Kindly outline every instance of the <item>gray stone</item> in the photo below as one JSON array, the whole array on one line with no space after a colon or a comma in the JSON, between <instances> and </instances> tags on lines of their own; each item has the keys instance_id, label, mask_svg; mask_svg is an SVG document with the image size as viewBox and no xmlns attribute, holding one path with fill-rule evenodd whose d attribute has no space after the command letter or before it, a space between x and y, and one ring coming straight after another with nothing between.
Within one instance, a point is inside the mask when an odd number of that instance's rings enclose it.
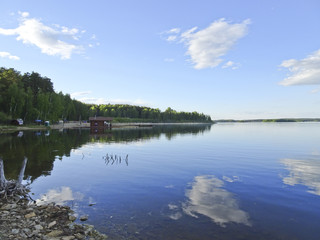
<instances>
[{"instance_id":1,"label":"gray stone","mask_svg":"<svg viewBox=\"0 0 320 240\"><path fill-rule=\"evenodd\" d=\"M48 225L48 228L51 228L57 224L57 222L56 221L52 221L54 222L50 222Z\"/></svg>"},{"instance_id":2,"label":"gray stone","mask_svg":"<svg viewBox=\"0 0 320 240\"><path fill-rule=\"evenodd\" d=\"M3 210L10 210L17 207L17 204L13 203L14 204L6 204L0 208Z\"/></svg>"},{"instance_id":3,"label":"gray stone","mask_svg":"<svg viewBox=\"0 0 320 240\"><path fill-rule=\"evenodd\" d=\"M17 234L21 231L18 229L12 229L11 232L13 234Z\"/></svg>"},{"instance_id":4,"label":"gray stone","mask_svg":"<svg viewBox=\"0 0 320 240\"><path fill-rule=\"evenodd\" d=\"M72 215L70 215L69 218L70 221L75 221L76 219L76 217Z\"/></svg>"},{"instance_id":5,"label":"gray stone","mask_svg":"<svg viewBox=\"0 0 320 240\"><path fill-rule=\"evenodd\" d=\"M29 233L31 230L27 228L25 228L22 230L26 233Z\"/></svg>"},{"instance_id":6,"label":"gray stone","mask_svg":"<svg viewBox=\"0 0 320 240\"><path fill-rule=\"evenodd\" d=\"M40 225L36 225L34 226L36 230L43 230L43 227Z\"/></svg>"},{"instance_id":7,"label":"gray stone","mask_svg":"<svg viewBox=\"0 0 320 240\"><path fill-rule=\"evenodd\" d=\"M85 239L85 236L79 233L78 233L74 235L77 239Z\"/></svg>"},{"instance_id":8,"label":"gray stone","mask_svg":"<svg viewBox=\"0 0 320 240\"><path fill-rule=\"evenodd\" d=\"M65 236L60 239L64 240L71 240L75 239L75 236Z\"/></svg>"},{"instance_id":9,"label":"gray stone","mask_svg":"<svg viewBox=\"0 0 320 240\"><path fill-rule=\"evenodd\" d=\"M49 237L57 237L63 234L63 231L59 230L54 230L52 231L45 236Z\"/></svg>"},{"instance_id":10,"label":"gray stone","mask_svg":"<svg viewBox=\"0 0 320 240\"><path fill-rule=\"evenodd\" d=\"M37 215L33 212L30 213L25 215L25 218L28 218L26 219L34 217Z\"/></svg>"}]
</instances>

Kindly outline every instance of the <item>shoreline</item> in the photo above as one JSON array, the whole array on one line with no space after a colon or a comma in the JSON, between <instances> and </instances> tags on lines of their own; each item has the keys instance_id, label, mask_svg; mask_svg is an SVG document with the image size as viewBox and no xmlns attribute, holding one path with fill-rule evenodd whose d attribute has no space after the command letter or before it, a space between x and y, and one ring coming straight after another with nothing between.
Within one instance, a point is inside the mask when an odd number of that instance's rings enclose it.
<instances>
[{"instance_id":1,"label":"shoreline","mask_svg":"<svg viewBox=\"0 0 320 240\"><path fill-rule=\"evenodd\" d=\"M21 240L25 239L48 240L61 240L84 239L95 239L99 240L108 239L107 235L101 233L94 229L93 225L75 223L76 218L73 214L73 210L66 206L57 205L53 203L38 205L29 199L16 196L20 200L14 201L7 201L3 199L0 199L0 222L1 226L0 233L0 239L8 239ZM84 216L80 217L80 221L85 221L88 217Z\"/></svg>"},{"instance_id":2,"label":"shoreline","mask_svg":"<svg viewBox=\"0 0 320 240\"><path fill-rule=\"evenodd\" d=\"M25 169L27 162L27 158L25 158L17 180L8 180L5 178L3 161L0 157L0 235L0 239L17 240L31 239L42 240L61 240L84 239L93 239L102 240L107 238L107 236L95 230L93 225L81 224L75 223L76 219L74 212L69 206L63 205L57 205L52 202L37 202L29 195L30 191L30 188L28 184L22 184ZM81 222L88 220L88 215L78 217Z\"/></svg>"},{"instance_id":3,"label":"shoreline","mask_svg":"<svg viewBox=\"0 0 320 240\"><path fill-rule=\"evenodd\" d=\"M81 123L77 122L72 122L61 124L53 124L49 126L37 125L15 126L8 125L2 126L0 126L0 134L2 133L6 133L18 131L31 130L39 130L64 129L85 128L90 128L90 124L88 123ZM113 123L112 126L114 128L134 127L138 128L139 127L149 127L165 125L200 125L204 124L207 125L211 125L215 123L188 122L176 123L166 123L138 122L129 122L127 123Z\"/></svg>"}]
</instances>

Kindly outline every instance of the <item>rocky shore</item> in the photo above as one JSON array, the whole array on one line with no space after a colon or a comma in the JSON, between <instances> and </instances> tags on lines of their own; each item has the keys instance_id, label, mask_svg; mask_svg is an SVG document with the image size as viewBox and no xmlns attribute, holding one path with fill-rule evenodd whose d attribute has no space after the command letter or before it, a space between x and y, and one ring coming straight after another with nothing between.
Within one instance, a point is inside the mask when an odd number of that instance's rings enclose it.
<instances>
[{"instance_id":1,"label":"rocky shore","mask_svg":"<svg viewBox=\"0 0 320 240\"><path fill-rule=\"evenodd\" d=\"M42 205L37 205L33 202L25 198L21 198L12 202L4 199L0 199L0 240L7 240L13 239L17 240L24 239L49 240L80 240L85 239L94 240L107 239L107 236L96 231L93 226L85 224L77 224L73 222L77 219L73 214L73 211L67 206L60 206L53 203ZM88 217L84 216L79 219L84 222Z\"/></svg>"}]
</instances>

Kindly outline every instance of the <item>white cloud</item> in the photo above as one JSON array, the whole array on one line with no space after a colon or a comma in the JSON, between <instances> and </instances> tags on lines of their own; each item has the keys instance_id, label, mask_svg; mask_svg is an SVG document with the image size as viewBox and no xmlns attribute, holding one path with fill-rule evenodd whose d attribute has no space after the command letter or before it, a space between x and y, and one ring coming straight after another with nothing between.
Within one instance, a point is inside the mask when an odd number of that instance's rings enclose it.
<instances>
[{"instance_id":1,"label":"white cloud","mask_svg":"<svg viewBox=\"0 0 320 240\"><path fill-rule=\"evenodd\" d=\"M181 29L180 31L180 28L174 28L168 31L167 32L167 33L172 34L172 33L176 34L180 33Z\"/></svg>"},{"instance_id":2,"label":"white cloud","mask_svg":"<svg viewBox=\"0 0 320 240\"><path fill-rule=\"evenodd\" d=\"M70 94L71 98L77 98L78 96L82 96L87 95L93 93L90 91L84 91L80 92L75 92Z\"/></svg>"},{"instance_id":3,"label":"white cloud","mask_svg":"<svg viewBox=\"0 0 320 240\"><path fill-rule=\"evenodd\" d=\"M0 52L0 57L3 58L8 58L12 60L19 60L21 59L17 56L12 55L8 52Z\"/></svg>"},{"instance_id":4,"label":"white cloud","mask_svg":"<svg viewBox=\"0 0 320 240\"><path fill-rule=\"evenodd\" d=\"M305 58L301 60L291 59L283 61L280 66L284 68L287 68L289 72L289 76L282 81L281 80L280 84L285 86L296 85L311 85L320 84L320 49Z\"/></svg>"},{"instance_id":5,"label":"white cloud","mask_svg":"<svg viewBox=\"0 0 320 240\"><path fill-rule=\"evenodd\" d=\"M24 18L28 17L29 15L29 13L27 12L19 12L21 11L17 12Z\"/></svg>"},{"instance_id":6,"label":"white cloud","mask_svg":"<svg viewBox=\"0 0 320 240\"><path fill-rule=\"evenodd\" d=\"M169 36L168 36L166 40L170 42L173 41L177 40L177 36L173 35Z\"/></svg>"},{"instance_id":7,"label":"white cloud","mask_svg":"<svg viewBox=\"0 0 320 240\"><path fill-rule=\"evenodd\" d=\"M179 34L181 30L178 28L174 28L172 29L171 29L167 31L166 31L162 34L170 35L165 39L169 42L172 42L177 40L179 36L177 35Z\"/></svg>"},{"instance_id":8,"label":"white cloud","mask_svg":"<svg viewBox=\"0 0 320 240\"><path fill-rule=\"evenodd\" d=\"M70 43L71 41L80 39L78 35L79 30L75 28L60 27L57 25L53 28L44 24L39 20L35 18L28 18L30 13L24 12L19 12L20 16L21 16L19 26L14 29L8 29L0 28L0 34L9 36L10 35L17 35L17 40L21 41L25 44L28 44L36 46L41 49L41 52L50 55L55 56L59 56L63 59L69 59L73 53L81 50L82 46Z\"/></svg>"},{"instance_id":9,"label":"white cloud","mask_svg":"<svg viewBox=\"0 0 320 240\"><path fill-rule=\"evenodd\" d=\"M99 98L87 96L88 95L89 95L93 92L89 91L85 91L83 92L76 92L71 94L71 98L74 98L79 101L90 104L98 104L96 105L103 104L127 104L132 105L147 106L151 105L149 103L141 99L132 100L126 99L115 99Z\"/></svg>"},{"instance_id":10,"label":"white cloud","mask_svg":"<svg viewBox=\"0 0 320 240\"><path fill-rule=\"evenodd\" d=\"M165 58L164 61L167 62L173 62L175 60L172 58Z\"/></svg>"},{"instance_id":11,"label":"white cloud","mask_svg":"<svg viewBox=\"0 0 320 240\"><path fill-rule=\"evenodd\" d=\"M175 32L171 30L167 31L167 34L173 34L167 37L167 41L177 41L178 39L187 46L188 50L187 50L186 54L190 56L190 59L196 69L213 68L217 66L224 61L222 57L226 55L239 39L243 37L247 34L248 29L248 25L251 21L248 19L240 23L233 24L228 22L224 19L220 19L215 21L208 27L198 31L198 27L194 27L178 35L180 32ZM225 65L225 67L229 67L231 61Z\"/></svg>"},{"instance_id":12,"label":"white cloud","mask_svg":"<svg viewBox=\"0 0 320 240\"><path fill-rule=\"evenodd\" d=\"M78 29L74 28L70 29L64 26L60 27L62 28L62 32L67 34L74 35L78 33L80 31Z\"/></svg>"},{"instance_id":13,"label":"white cloud","mask_svg":"<svg viewBox=\"0 0 320 240\"><path fill-rule=\"evenodd\" d=\"M232 61L229 61L225 63L222 67L223 68L231 68L233 70L238 69L240 65L241 64L236 63Z\"/></svg>"}]
</instances>

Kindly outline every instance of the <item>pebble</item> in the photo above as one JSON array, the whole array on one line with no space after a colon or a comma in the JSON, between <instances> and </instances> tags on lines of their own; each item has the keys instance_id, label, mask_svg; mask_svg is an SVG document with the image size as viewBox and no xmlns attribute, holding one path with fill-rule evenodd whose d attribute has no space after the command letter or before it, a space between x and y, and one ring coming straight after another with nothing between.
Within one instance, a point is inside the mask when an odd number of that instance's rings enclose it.
<instances>
[{"instance_id":1,"label":"pebble","mask_svg":"<svg viewBox=\"0 0 320 240\"><path fill-rule=\"evenodd\" d=\"M48 228L51 228L57 224L57 223L58 222L54 221L48 224Z\"/></svg>"},{"instance_id":2,"label":"pebble","mask_svg":"<svg viewBox=\"0 0 320 240\"><path fill-rule=\"evenodd\" d=\"M73 222L74 221L76 220L76 217L72 215L70 215L69 218L69 220Z\"/></svg>"},{"instance_id":3,"label":"pebble","mask_svg":"<svg viewBox=\"0 0 320 240\"><path fill-rule=\"evenodd\" d=\"M54 230L45 235L48 237L57 237L63 234L63 231L59 230Z\"/></svg>"},{"instance_id":4,"label":"pebble","mask_svg":"<svg viewBox=\"0 0 320 240\"><path fill-rule=\"evenodd\" d=\"M14 234L18 234L20 232L19 229L12 229L11 233Z\"/></svg>"},{"instance_id":5,"label":"pebble","mask_svg":"<svg viewBox=\"0 0 320 240\"><path fill-rule=\"evenodd\" d=\"M71 240L75 239L75 236L65 236L60 239L64 240Z\"/></svg>"},{"instance_id":6,"label":"pebble","mask_svg":"<svg viewBox=\"0 0 320 240\"><path fill-rule=\"evenodd\" d=\"M33 211L32 213L26 214L25 217L26 218L28 219L29 218L35 217L36 215Z\"/></svg>"},{"instance_id":7,"label":"pebble","mask_svg":"<svg viewBox=\"0 0 320 240\"><path fill-rule=\"evenodd\" d=\"M42 230L44 228L40 225L36 225L34 226L36 230Z\"/></svg>"}]
</instances>

